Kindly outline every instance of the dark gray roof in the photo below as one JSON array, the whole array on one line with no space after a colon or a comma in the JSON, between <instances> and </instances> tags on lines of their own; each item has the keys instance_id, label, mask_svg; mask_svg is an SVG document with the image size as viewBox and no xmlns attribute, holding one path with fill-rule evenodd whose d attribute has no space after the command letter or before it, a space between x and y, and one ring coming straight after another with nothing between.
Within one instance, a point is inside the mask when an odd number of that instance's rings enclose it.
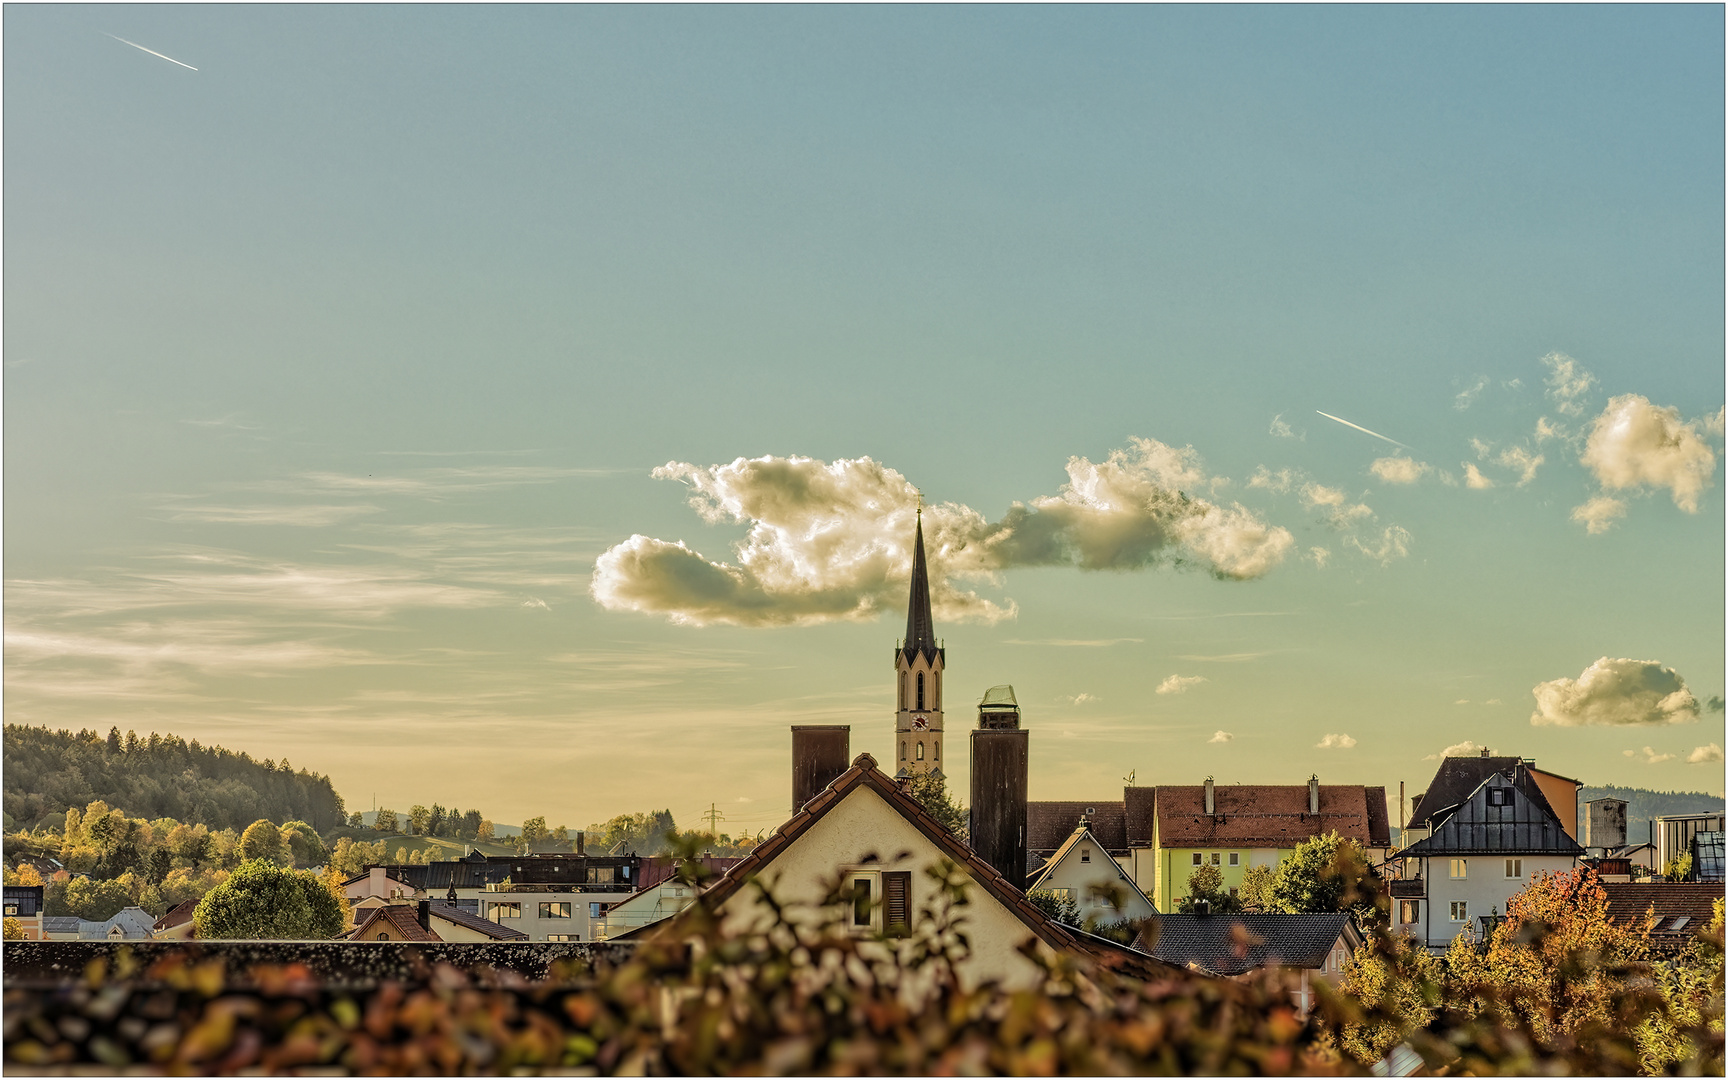
<instances>
[{"instance_id":1,"label":"dark gray roof","mask_svg":"<svg viewBox=\"0 0 1728 1080\"><path fill-rule=\"evenodd\" d=\"M1219 975L1236 975L1261 967L1280 965L1299 968L1317 968L1323 965L1332 948L1351 926L1349 913L1290 915L1276 914L1162 915L1149 919L1134 946L1172 964L1184 967L1194 964Z\"/></svg>"},{"instance_id":2,"label":"dark gray roof","mask_svg":"<svg viewBox=\"0 0 1728 1080\"><path fill-rule=\"evenodd\" d=\"M18 916L25 917L35 916L43 910L45 886L28 886L6 885L4 889L4 904L18 906Z\"/></svg>"},{"instance_id":3,"label":"dark gray roof","mask_svg":"<svg viewBox=\"0 0 1728 1080\"><path fill-rule=\"evenodd\" d=\"M79 933L83 920L76 917L52 917L44 916L43 921L44 932L63 933Z\"/></svg>"},{"instance_id":4,"label":"dark gray roof","mask_svg":"<svg viewBox=\"0 0 1728 1080\"><path fill-rule=\"evenodd\" d=\"M1124 802L1052 801L1029 801L1027 805L1026 847L1028 851L1047 856L1053 853L1067 841L1082 819L1086 819L1098 843L1113 855L1127 853L1129 846L1126 836Z\"/></svg>"},{"instance_id":5,"label":"dark gray roof","mask_svg":"<svg viewBox=\"0 0 1728 1080\"><path fill-rule=\"evenodd\" d=\"M1519 757L1450 757L1443 759L1429 788L1415 800L1408 823L1409 828L1428 828L1430 816L1462 803L1492 773L1507 773L1523 763ZM1532 781L1528 781L1528 787L1546 806L1546 799Z\"/></svg>"},{"instance_id":6,"label":"dark gray roof","mask_svg":"<svg viewBox=\"0 0 1728 1080\"><path fill-rule=\"evenodd\" d=\"M529 935L522 931L501 925L445 903L434 901L430 903L429 912L433 917L442 919L499 940L529 940Z\"/></svg>"},{"instance_id":7,"label":"dark gray roof","mask_svg":"<svg viewBox=\"0 0 1728 1080\"><path fill-rule=\"evenodd\" d=\"M935 638L929 591L929 583L920 516L915 535L915 543L905 640L901 647L909 660L921 654L933 660L940 651Z\"/></svg>"},{"instance_id":8,"label":"dark gray roof","mask_svg":"<svg viewBox=\"0 0 1728 1080\"><path fill-rule=\"evenodd\" d=\"M1581 856L1584 849L1567 833L1545 799L1525 771L1520 761L1511 766L1511 775L1492 771L1455 807L1445 812L1436 810L1429 820L1433 832L1399 854L1412 857L1483 854L1543 854ZM1508 805L1489 805L1490 792L1510 791ZM1491 759L1447 759L1452 760L1495 760Z\"/></svg>"}]
</instances>

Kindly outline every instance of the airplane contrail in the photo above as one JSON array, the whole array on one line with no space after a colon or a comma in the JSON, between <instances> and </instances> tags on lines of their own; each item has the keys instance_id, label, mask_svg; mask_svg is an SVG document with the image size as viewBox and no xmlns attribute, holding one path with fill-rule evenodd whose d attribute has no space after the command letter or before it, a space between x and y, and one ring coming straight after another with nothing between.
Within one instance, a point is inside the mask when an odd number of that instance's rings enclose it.
<instances>
[{"instance_id":1,"label":"airplane contrail","mask_svg":"<svg viewBox=\"0 0 1728 1080\"><path fill-rule=\"evenodd\" d=\"M190 65L123 38L103 32L106 36L150 54L190 70L197 71L198 69Z\"/></svg>"},{"instance_id":2,"label":"airplane contrail","mask_svg":"<svg viewBox=\"0 0 1728 1080\"><path fill-rule=\"evenodd\" d=\"M1407 449L1411 449L1407 445L1351 422L1316 409L1317 414L1322 416L1398 446Z\"/></svg>"}]
</instances>

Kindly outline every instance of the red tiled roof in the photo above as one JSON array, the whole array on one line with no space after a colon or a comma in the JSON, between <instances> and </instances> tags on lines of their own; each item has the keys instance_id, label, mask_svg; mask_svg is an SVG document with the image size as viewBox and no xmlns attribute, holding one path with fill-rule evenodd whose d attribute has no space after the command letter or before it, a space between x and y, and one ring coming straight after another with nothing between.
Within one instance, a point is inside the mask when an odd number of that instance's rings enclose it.
<instances>
[{"instance_id":1,"label":"red tiled roof","mask_svg":"<svg viewBox=\"0 0 1728 1080\"><path fill-rule=\"evenodd\" d=\"M1389 844L1383 788L1369 788L1359 785L1320 785L1319 814L1310 814L1308 785L1219 785L1215 786L1214 815L1205 815L1203 786L1160 786L1155 788L1161 847L1255 846L1292 847L1309 838L1335 831L1341 836L1375 848ZM1377 794L1379 805L1371 810L1369 791Z\"/></svg>"},{"instance_id":2,"label":"red tiled roof","mask_svg":"<svg viewBox=\"0 0 1728 1080\"><path fill-rule=\"evenodd\" d=\"M1637 930L1642 928L1648 913L1653 913L1657 921L1650 931L1650 940L1659 946L1684 944L1713 918L1715 902L1723 898L1725 890L1721 884L1689 883L1600 882L1608 898L1608 919ZM1683 917L1687 920L1677 927L1676 920Z\"/></svg>"},{"instance_id":3,"label":"red tiled roof","mask_svg":"<svg viewBox=\"0 0 1728 1080\"><path fill-rule=\"evenodd\" d=\"M419 924L415 908L405 905L386 905L372 908L356 927L346 936L357 941L381 919L389 923L389 932L395 933L395 940L416 941L442 941L437 934L427 930Z\"/></svg>"},{"instance_id":4,"label":"red tiled roof","mask_svg":"<svg viewBox=\"0 0 1728 1080\"><path fill-rule=\"evenodd\" d=\"M1084 816L1096 840L1112 854L1125 854L1128 850L1125 802L1071 801L1028 801L1027 808L1026 846L1028 852L1051 853L1067 841Z\"/></svg>"}]
</instances>

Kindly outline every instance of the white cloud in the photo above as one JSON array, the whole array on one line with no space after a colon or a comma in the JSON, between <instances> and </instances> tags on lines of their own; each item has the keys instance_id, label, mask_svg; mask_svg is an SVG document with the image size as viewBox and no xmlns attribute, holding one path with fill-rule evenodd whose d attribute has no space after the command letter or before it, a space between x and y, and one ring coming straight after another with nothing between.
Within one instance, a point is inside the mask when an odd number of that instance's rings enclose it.
<instances>
[{"instance_id":1,"label":"white cloud","mask_svg":"<svg viewBox=\"0 0 1728 1080\"><path fill-rule=\"evenodd\" d=\"M1472 437L1470 443L1477 456L1478 460L1487 460L1492 452L1492 443L1481 440L1480 438Z\"/></svg>"},{"instance_id":2,"label":"white cloud","mask_svg":"<svg viewBox=\"0 0 1728 1080\"><path fill-rule=\"evenodd\" d=\"M1519 471L1521 475L1515 486L1522 487L1531 482L1545 459L1543 455L1533 453L1523 447L1508 447L1495 459L1497 464Z\"/></svg>"},{"instance_id":3,"label":"white cloud","mask_svg":"<svg viewBox=\"0 0 1728 1080\"><path fill-rule=\"evenodd\" d=\"M1371 472L1378 478L1387 483L1408 485L1417 483L1432 468L1428 464L1416 461L1404 455L1396 455L1377 459L1370 466Z\"/></svg>"},{"instance_id":4,"label":"white cloud","mask_svg":"<svg viewBox=\"0 0 1728 1080\"><path fill-rule=\"evenodd\" d=\"M1488 706L1498 706L1503 705L1503 700L1496 698L1492 698L1487 700L1484 704Z\"/></svg>"},{"instance_id":5,"label":"white cloud","mask_svg":"<svg viewBox=\"0 0 1728 1080\"><path fill-rule=\"evenodd\" d=\"M1702 431L1721 438L1725 433L1725 425L1728 425L1728 406L1719 410L1713 415L1708 415L1697 422Z\"/></svg>"},{"instance_id":6,"label":"white cloud","mask_svg":"<svg viewBox=\"0 0 1728 1080\"><path fill-rule=\"evenodd\" d=\"M1451 757L1476 757L1486 748L1469 739L1464 741L1448 746L1437 753L1424 756L1423 760L1439 760ZM1456 704L1468 704L1464 700Z\"/></svg>"},{"instance_id":7,"label":"white cloud","mask_svg":"<svg viewBox=\"0 0 1728 1080\"><path fill-rule=\"evenodd\" d=\"M1325 522L1335 529L1348 529L1358 522L1375 516L1370 507L1360 503L1350 503L1342 490L1310 482L1301 489L1301 497L1305 506L1311 509L1322 509Z\"/></svg>"},{"instance_id":8,"label":"white cloud","mask_svg":"<svg viewBox=\"0 0 1728 1080\"><path fill-rule=\"evenodd\" d=\"M1454 705L1467 705L1470 703L1469 699L1458 699L1454 701Z\"/></svg>"},{"instance_id":9,"label":"white cloud","mask_svg":"<svg viewBox=\"0 0 1728 1080\"><path fill-rule=\"evenodd\" d=\"M1462 462L1461 464L1465 473L1465 486L1471 489L1480 490L1491 488L1495 486L1493 481L1482 474L1474 463Z\"/></svg>"},{"instance_id":10,"label":"white cloud","mask_svg":"<svg viewBox=\"0 0 1728 1080\"><path fill-rule=\"evenodd\" d=\"M1160 683L1154 692L1161 695L1182 694L1192 687L1208 681L1204 676L1184 676L1173 673Z\"/></svg>"},{"instance_id":11,"label":"white cloud","mask_svg":"<svg viewBox=\"0 0 1728 1080\"><path fill-rule=\"evenodd\" d=\"M1461 411L1467 410L1489 383L1487 376L1479 376L1475 384L1456 395L1454 402L1454 409Z\"/></svg>"},{"instance_id":12,"label":"white cloud","mask_svg":"<svg viewBox=\"0 0 1728 1080\"><path fill-rule=\"evenodd\" d=\"M1670 753L1659 753L1646 744L1641 751L1623 751L1624 756L1637 757L1641 752L1645 764L1653 765L1665 763L1676 759L1677 755Z\"/></svg>"},{"instance_id":13,"label":"white cloud","mask_svg":"<svg viewBox=\"0 0 1728 1080\"><path fill-rule=\"evenodd\" d=\"M1327 548L1316 546L1312 546L1309 550L1307 557L1319 568L1323 568L1328 564L1331 552Z\"/></svg>"},{"instance_id":14,"label":"white cloud","mask_svg":"<svg viewBox=\"0 0 1728 1080\"><path fill-rule=\"evenodd\" d=\"M1549 440L1564 439L1569 437L1569 432L1564 425L1550 422L1546 416L1538 418L1534 434L1535 441L1539 444Z\"/></svg>"},{"instance_id":15,"label":"white cloud","mask_svg":"<svg viewBox=\"0 0 1728 1080\"><path fill-rule=\"evenodd\" d=\"M653 471L656 478L681 480L692 489L690 504L710 523L749 522L749 531L731 563L711 560L684 544L637 535L603 553L596 562L590 593L608 610L661 614L685 624L781 625L864 618L901 606L909 573L916 490L899 472L866 458L822 462L808 458L771 456L704 468L674 461ZM1055 495L1015 504L994 524L964 504L944 503L925 507L924 522L934 604L942 618L993 622L1015 614L956 585L956 579L995 579L996 572L1017 567L1062 565L1091 570L1131 570L1159 565L1196 566L1219 578L1243 580L1262 576L1281 563L1295 541L1288 530L1268 524L1239 504L1217 505L1191 493L1220 484L1206 476L1195 451L1137 438L1099 464L1077 456L1067 462L1068 480Z\"/></svg>"},{"instance_id":16,"label":"white cloud","mask_svg":"<svg viewBox=\"0 0 1728 1080\"><path fill-rule=\"evenodd\" d=\"M1675 505L1689 513L1696 513L1699 494L1710 486L1716 457L1693 424L1682 422L1677 408L1655 406L1639 394L1616 395L1592 423L1582 460L1605 489L1620 490L1646 486L1669 489Z\"/></svg>"},{"instance_id":17,"label":"white cloud","mask_svg":"<svg viewBox=\"0 0 1728 1080\"><path fill-rule=\"evenodd\" d=\"M1281 413L1272 418L1268 433L1275 437L1305 440L1305 432L1300 433L1293 429L1290 424L1283 420Z\"/></svg>"},{"instance_id":18,"label":"white cloud","mask_svg":"<svg viewBox=\"0 0 1728 1080\"><path fill-rule=\"evenodd\" d=\"M1250 488L1260 488L1281 494L1288 492L1296 481L1300 475L1287 467L1273 472L1263 465L1259 465L1247 483Z\"/></svg>"},{"instance_id":19,"label":"white cloud","mask_svg":"<svg viewBox=\"0 0 1728 1080\"><path fill-rule=\"evenodd\" d=\"M1724 752L1722 747L1716 742L1694 748L1687 756L1686 761L1690 764L1720 764L1724 762Z\"/></svg>"},{"instance_id":20,"label":"white cloud","mask_svg":"<svg viewBox=\"0 0 1728 1080\"><path fill-rule=\"evenodd\" d=\"M1217 730L1207 742L1211 744L1222 744L1232 742L1235 736L1231 733L1221 730ZM1720 760L1720 752L1718 752L1718 760Z\"/></svg>"},{"instance_id":21,"label":"white cloud","mask_svg":"<svg viewBox=\"0 0 1728 1080\"><path fill-rule=\"evenodd\" d=\"M1598 535L1611 529L1616 521L1626 514L1626 504L1622 501L1606 495L1598 495L1573 509L1570 515L1571 520L1585 526L1589 534Z\"/></svg>"},{"instance_id":22,"label":"white cloud","mask_svg":"<svg viewBox=\"0 0 1728 1080\"><path fill-rule=\"evenodd\" d=\"M1653 725L1697 721L1701 708L1677 672L1656 662L1603 657L1584 670L1578 679L1562 678L1538 684L1532 691L1538 705L1530 720L1533 725L1579 726L1584 725Z\"/></svg>"},{"instance_id":23,"label":"white cloud","mask_svg":"<svg viewBox=\"0 0 1728 1080\"><path fill-rule=\"evenodd\" d=\"M1378 540L1372 547L1364 543L1354 535L1345 536L1344 541L1365 556L1386 566L1396 559L1407 557L1413 539L1412 534L1406 529L1396 524L1385 528Z\"/></svg>"},{"instance_id":24,"label":"white cloud","mask_svg":"<svg viewBox=\"0 0 1728 1080\"><path fill-rule=\"evenodd\" d=\"M1347 749L1354 748L1357 744L1357 740L1346 734L1326 734L1315 748L1324 749Z\"/></svg>"},{"instance_id":25,"label":"white cloud","mask_svg":"<svg viewBox=\"0 0 1728 1080\"><path fill-rule=\"evenodd\" d=\"M521 602L521 606L525 608L534 608L542 610L550 611L550 607L541 599L531 597Z\"/></svg>"},{"instance_id":26,"label":"white cloud","mask_svg":"<svg viewBox=\"0 0 1728 1080\"><path fill-rule=\"evenodd\" d=\"M1594 377L1580 366L1576 360L1561 353L1555 352L1543 357L1541 362L1550 369L1546 380L1548 387L1547 394L1561 413L1574 417L1582 415L1584 407L1580 399L1586 395L1594 383Z\"/></svg>"},{"instance_id":27,"label":"white cloud","mask_svg":"<svg viewBox=\"0 0 1728 1080\"><path fill-rule=\"evenodd\" d=\"M1448 487L1455 487L1459 486L1459 480L1455 475L1444 469L1436 471L1443 484Z\"/></svg>"},{"instance_id":28,"label":"white cloud","mask_svg":"<svg viewBox=\"0 0 1728 1080\"><path fill-rule=\"evenodd\" d=\"M1082 692L1067 699L1071 705L1078 706L1098 701L1099 697L1086 692Z\"/></svg>"},{"instance_id":29,"label":"white cloud","mask_svg":"<svg viewBox=\"0 0 1728 1080\"><path fill-rule=\"evenodd\" d=\"M1302 488L1301 495L1304 505L1310 508L1340 506L1345 503L1347 497L1342 490L1328 487L1315 483L1309 483Z\"/></svg>"}]
</instances>

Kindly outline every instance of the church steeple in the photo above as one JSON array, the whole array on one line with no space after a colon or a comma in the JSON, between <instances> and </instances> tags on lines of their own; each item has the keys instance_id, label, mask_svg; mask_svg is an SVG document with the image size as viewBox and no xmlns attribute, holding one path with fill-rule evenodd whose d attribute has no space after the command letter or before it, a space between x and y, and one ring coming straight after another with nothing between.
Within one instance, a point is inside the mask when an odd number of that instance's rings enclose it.
<instances>
[{"instance_id":1,"label":"church steeple","mask_svg":"<svg viewBox=\"0 0 1728 1080\"><path fill-rule=\"evenodd\" d=\"M933 656L938 648L934 633L925 550L922 533L920 508L915 535L914 555L907 620L907 626L903 648L910 657L917 655Z\"/></svg>"},{"instance_id":2,"label":"church steeple","mask_svg":"<svg viewBox=\"0 0 1728 1080\"><path fill-rule=\"evenodd\" d=\"M920 508L915 534L912 572L905 641L894 651L898 693L896 720L897 775L903 777L931 773L943 775L942 752L943 730L942 691L945 651L935 636L929 591L929 580L922 532Z\"/></svg>"}]
</instances>

